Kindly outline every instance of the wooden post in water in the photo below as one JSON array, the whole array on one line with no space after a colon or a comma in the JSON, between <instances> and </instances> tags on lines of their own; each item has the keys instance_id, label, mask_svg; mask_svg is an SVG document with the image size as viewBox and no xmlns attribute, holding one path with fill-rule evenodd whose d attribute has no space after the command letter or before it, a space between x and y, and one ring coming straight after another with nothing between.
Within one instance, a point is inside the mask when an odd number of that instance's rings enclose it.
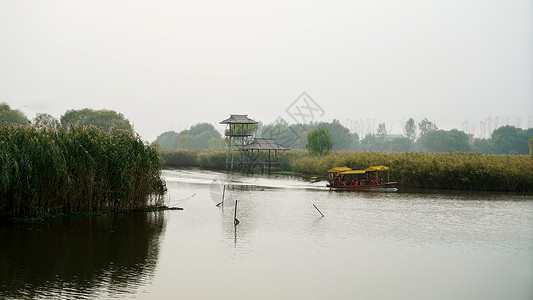
<instances>
[{"instance_id":1,"label":"wooden post in water","mask_svg":"<svg viewBox=\"0 0 533 300\"><path fill-rule=\"evenodd\" d=\"M234 225L236 226L240 223L238 219L236 218L237 212L237 206L238 202L236 198L235 203L234 219Z\"/></svg>"},{"instance_id":2,"label":"wooden post in water","mask_svg":"<svg viewBox=\"0 0 533 300\"><path fill-rule=\"evenodd\" d=\"M224 203L225 189L225 185L224 183L222 198L222 208L224 206L223 203Z\"/></svg>"},{"instance_id":3,"label":"wooden post in water","mask_svg":"<svg viewBox=\"0 0 533 300\"><path fill-rule=\"evenodd\" d=\"M323 218L324 216L321 211L317 208L315 204L313 204L313 205L318 212L322 215Z\"/></svg>"},{"instance_id":4,"label":"wooden post in water","mask_svg":"<svg viewBox=\"0 0 533 300\"><path fill-rule=\"evenodd\" d=\"M221 204L223 208L224 197L225 191L225 185L224 185L222 197L222 201L215 206L221 206Z\"/></svg>"}]
</instances>

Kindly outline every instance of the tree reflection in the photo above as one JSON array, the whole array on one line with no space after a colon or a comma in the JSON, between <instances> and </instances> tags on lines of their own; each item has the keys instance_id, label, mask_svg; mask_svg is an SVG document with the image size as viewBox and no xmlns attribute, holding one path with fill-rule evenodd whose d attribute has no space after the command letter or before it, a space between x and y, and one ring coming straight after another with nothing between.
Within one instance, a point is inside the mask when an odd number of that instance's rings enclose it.
<instances>
[{"instance_id":1,"label":"tree reflection","mask_svg":"<svg viewBox=\"0 0 533 300\"><path fill-rule=\"evenodd\" d=\"M105 295L106 297L134 293L138 286L152 278L157 261L160 239L165 227L165 220L162 212L92 217L70 217L35 223L16 223L0 224L0 298L67 297L67 298Z\"/></svg>"}]
</instances>

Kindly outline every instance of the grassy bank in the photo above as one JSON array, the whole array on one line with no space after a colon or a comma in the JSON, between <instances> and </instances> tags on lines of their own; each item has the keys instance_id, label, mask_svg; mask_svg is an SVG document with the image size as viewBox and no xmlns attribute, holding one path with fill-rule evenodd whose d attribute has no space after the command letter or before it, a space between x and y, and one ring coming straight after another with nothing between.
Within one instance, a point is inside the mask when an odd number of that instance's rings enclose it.
<instances>
[{"instance_id":1,"label":"grassy bank","mask_svg":"<svg viewBox=\"0 0 533 300\"><path fill-rule=\"evenodd\" d=\"M121 130L113 130L107 133L92 127L74 127L67 131L62 129L58 131L40 130L31 127L1 126L0 131L0 217L17 217L56 214L70 214L76 212L125 211L141 209L160 204L166 188L162 179L158 154L154 149L144 144L137 135Z\"/></svg>"},{"instance_id":2,"label":"grassy bank","mask_svg":"<svg viewBox=\"0 0 533 300\"><path fill-rule=\"evenodd\" d=\"M496 191L533 191L533 159L526 155L504 155L461 152L447 153L420 153L356 152L346 151L334 152L322 157L311 156L305 151L292 150L278 155L288 162L279 170L293 172L297 174L327 176L327 170L336 166L346 166L356 169L363 169L372 165L385 165L391 167L390 174L391 179L400 182L402 186L432 188ZM161 150L161 155L164 167L197 167L216 170L224 170L226 153L222 151L196 150Z\"/></svg>"},{"instance_id":3,"label":"grassy bank","mask_svg":"<svg viewBox=\"0 0 533 300\"><path fill-rule=\"evenodd\" d=\"M346 166L356 169L363 169L372 165L385 165L391 167L390 174L391 178L405 186L415 187L469 190L502 191L533 191L533 159L526 155L500 155L459 152L449 153L416 153L412 152L404 153L364 152L335 152L323 157L312 157L306 154L296 155L290 158L290 166L292 171L304 174L323 174L329 169L336 166Z\"/></svg>"},{"instance_id":4,"label":"grassy bank","mask_svg":"<svg viewBox=\"0 0 533 300\"><path fill-rule=\"evenodd\" d=\"M225 170L226 152L225 150L213 150L189 149L185 150L173 149L160 149L159 153L162 165L165 168L195 167L214 170Z\"/></svg>"}]
</instances>

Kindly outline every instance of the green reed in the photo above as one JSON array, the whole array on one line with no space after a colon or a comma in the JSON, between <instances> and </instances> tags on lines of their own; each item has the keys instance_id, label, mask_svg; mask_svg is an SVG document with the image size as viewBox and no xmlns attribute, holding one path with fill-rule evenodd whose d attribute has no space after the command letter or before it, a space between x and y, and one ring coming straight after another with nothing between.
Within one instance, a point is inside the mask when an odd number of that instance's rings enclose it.
<instances>
[{"instance_id":1,"label":"green reed","mask_svg":"<svg viewBox=\"0 0 533 300\"><path fill-rule=\"evenodd\" d=\"M162 166L166 168L195 167L217 170L224 170L227 152L224 150L214 150L192 149L160 149L159 153L161 160Z\"/></svg>"},{"instance_id":2,"label":"green reed","mask_svg":"<svg viewBox=\"0 0 533 300\"><path fill-rule=\"evenodd\" d=\"M63 129L56 131L26 127L5 125L0 127L0 216L10 216L14 217L72 213L76 212L125 211L144 208L154 205L161 205L166 188L161 176L159 157L155 149L148 146L135 134L117 129L106 132L94 127L73 126L68 131Z\"/></svg>"},{"instance_id":3,"label":"green reed","mask_svg":"<svg viewBox=\"0 0 533 300\"><path fill-rule=\"evenodd\" d=\"M469 190L506 191L533 191L533 159L526 155L512 155L484 154L468 152L436 153L408 152L404 153L335 151L325 156L311 156L306 151L296 150L278 153L278 157L285 162L278 170L292 172L297 174L327 176L327 170L339 166L346 166L356 169L364 169L373 165L385 165L390 167L390 180L398 181L401 186ZM225 170L226 151L196 150L160 150L164 167L197 167L216 170Z\"/></svg>"},{"instance_id":4,"label":"green reed","mask_svg":"<svg viewBox=\"0 0 533 300\"><path fill-rule=\"evenodd\" d=\"M438 153L423 153L415 152L399 153L377 152L334 152L322 157L311 156L304 152L289 157L290 170L302 174L325 175L328 169L338 166L346 166L356 169L363 169L372 165L385 165L390 167L390 174L391 180L398 181L402 186L469 190L516 191L533 191L533 159L526 155L509 155L485 154L466 152Z\"/></svg>"}]
</instances>

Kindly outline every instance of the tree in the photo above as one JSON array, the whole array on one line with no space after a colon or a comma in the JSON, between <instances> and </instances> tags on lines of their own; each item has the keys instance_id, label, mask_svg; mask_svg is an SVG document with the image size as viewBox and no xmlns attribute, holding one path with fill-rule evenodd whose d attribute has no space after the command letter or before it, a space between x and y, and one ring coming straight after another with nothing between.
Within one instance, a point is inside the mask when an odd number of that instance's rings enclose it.
<instances>
[{"instance_id":1,"label":"tree","mask_svg":"<svg viewBox=\"0 0 533 300\"><path fill-rule=\"evenodd\" d=\"M110 110L100 110L93 113L89 115L86 121L87 125L93 125L98 128L102 128L105 131L110 131L114 126L118 129L129 131L133 131L133 128L129 121L125 118L123 114Z\"/></svg>"},{"instance_id":2,"label":"tree","mask_svg":"<svg viewBox=\"0 0 533 300\"><path fill-rule=\"evenodd\" d=\"M283 119L279 118L275 122L261 127L261 129L258 133L258 136L265 138L271 138L275 139L278 143L284 146L295 149L304 149L307 135L309 131L306 125L300 124L294 124L289 126L288 122Z\"/></svg>"},{"instance_id":3,"label":"tree","mask_svg":"<svg viewBox=\"0 0 533 300\"><path fill-rule=\"evenodd\" d=\"M265 138L274 138L280 144L293 149L305 149L308 135L312 130L319 128L325 128L330 132L333 143L333 150L355 150L359 148L359 136L355 133L350 133L350 130L341 124L338 120L334 120L330 123L324 122L319 123L313 122L306 124L293 124L289 125L284 119L278 119L272 124L261 126L258 136Z\"/></svg>"},{"instance_id":4,"label":"tree","mask_svg":"<svg viewBox=\"0 0 533 300\"><path fill-rule=\"evenodd\" d=\"M475 139L473 143L473 151L477 152L486 153L495 153L494 147L491 139Z\"/></svg>"},{"instance_id":5,"label":"tree","mask_svg":"<svg viewBox=\"0 0 533 300\"><path fill-rule=\"evenodd\" d=\"M506 126L502 126L492 132L491 139L496 153L507 154L517 153L518 154L527 154L529 149L528 144L529 139L533 136L533 128L526 130L522 130L521 128L517 128L513 126L508 125Z\"/></svg>"},{"instance_id":6,"label":"tree","mask_svg":"<svg viewBox=\"0 0 533 300\"><path fill-rule=\"evenodd\" d=\"M533 159L533 135L529 141L530 155Z\"/></svg>"},{"instance_id":7,"label":"tree","mask_svg":"<svg viewBox=\"0 0 533 300\"><path fill-rule=\"evenodd\" d=\"M177 138L177 148L182 149L183 149L187 148L188 144L189 135L178 135Z\"/></svg>"},{"instance_id":8,"label":"tree","mask_svg":"<svg viewBox=\"0 0 533 300\"><path fill-rule=\"evenodd\" d=\"M333 143L333 150L354 150L359 142L359 137L356 133L354 134L350 133L350 130L341 124L338 120L334 119L331 123L322 122L318 124L310 124L309 129L319 128L322 127L328 130L331 134L332 139Z\"/></svg>"},{"instance_id":9,"label":"tree","mask_svg":"<svg viewBox=\"0 0 533 300\"><path fill-rule=\"evenodd\" d=\"M310 154L317 155L325 155L329 153L333 146L333 141L330 133L327 129L323 128L318 128L313 130L308 134L307 138L308 142L307 141L306 148Z\"/></svg>"},{"instance_id":10,"label":"tree","mask_svg":"<svg viewBox=\"0 0 533 300\"><path fill-rule=\"evenodd\" d=\"M61 125L65 128L69 128L69 124L75 125L78 121L80 124L84 125L86 124L86 120L89 115L94 110L86 108L85 109L75 110L68 110L65 114L60 117L60 121Z\"/></svg>"},{"instance_id":11,"label":"tree","mask_svg":"<svg viewBox=\"0 0 533 300\"><path fill-rule=\"evenodd\" d=\"M418 141L422 141L425 135L430 132L438 130L438 128L435 123L430 121L426 118L425 118L421 121L420 121L418 125L419 129L419 134Z\"/></svg>"},{"instance_id":12,"label":"tree","mask_svg":"<svg viewBox=\"0 0 533 300\"><path fill-rule=\"evenodd\" d=\"M61 127L59 120L58 120L49 114L45 113L38 113L34 119L33 121L33 125L38 128L44 129L57 130Z\"/></svg>"},{"instance_id":13,"label":"tree","mask_svg":"<svg viewBox=\"0 0 533 300\"><path fill-rule=\"evenodd\" d=\"M387 133L387 132L386 128L385 123L380 123L378 126L376 133L377 137L382 140L385 140Z\"/></svg>"},{"instance_id":14,"label":"tree","mask_svg":"<svg viewBox=\"0 0 533 300\"><path fill-rule=\"evenodd\" d=\"M209 149L209 141L214 138L215 138L209 131L205 131L200 134L195 136L189 135L188 146L188 148L195 149Z\"/></svg>"},{"instance_id":15,"label":"tree","mask_svg":"<svg viewBox=\"0 0 533 300\"><path fill-rule=\"evenodd\" d=\"M422 141L422 145L425 150L429 152L442 152L465 151L470 151L471 147L469 143L469 139L467 134L463 132L456 129L453 129L449 131L439 130L431 131L424 135Z\"/></svg>"},{"instance_id":16,"label":"tree","mask_svg":"<svg viewBox=\"0 0 533 300\"><path fill-rule=\"evenodd\" d=\"M213 139L218 140L217 144L222 143L222 138L220 132L218 132L212 124L206 123L200 123L193 125L190 129L181 131L177 136L177 148L198 149L208 149L214 145ZM243 129L246 130L246 127ZM242 128L239 128L240 131Z\"/></svg>"},{"instance_id":17,"label":"tree","mask_svg":"<svg viewBox=\"0 0 533 300\"><path fill-rule=\"evenodd\" d=\"M6 103L4 102L0 104L0 121L2 121L8 124L15 124L28 125L30 121L28 119L26 116L22 111L18 110L14 110L10 108L10 106ZM0 124L1 127L4 124Z\"/></svg>"},{"instance_id":18,"label":"tree","mask_svg":"<svg viewBox=\"0 0 533 300\"><path fill-rule=\"evenodd\" d=\"M390 151L395 152L405 152L413 150L413 142L410 138L404 137L395 137L390 143Z\"/></svg>"},{"instance_id":19,"label":"tree","mask_svg":"<svg viewBox=\"0 0 533 300\"><path fill-rule=\"evenodd\" d=\"M222 144L223 139L219 139L213 138L208 141L208 147L210 150L223 149L223 142Z\"/></svg>"},{"instance_id":20,"label":"tree","mask_svg":"<svg viewBox=\"0 0 533 300\"><path fill-rule=\"evenodd\" d=\"M216 138L221 138L221 134L215 128L212 124L203 122L205 123L199 123L192 126L188 130L184 130L179 134L187 134L193 137L199 136L205 132L207 132Z\"/></svg>"},{"instance_id":21,"label":"tree","mask_svg":"<svg viewBox=\"0 0 533 300\"><path fill-rule=\"evenodd\" d=\"M361 141L360 145L362 150L377 151L388 151L390 146L389 147L390 142L384 139L379 138L377 135L373 134L367 134Z\"/></svg>"},{"instance_id":22,"label":"tree","mask_svg":"<svg viewBox=\"0 0 533 300\"><path fill-rule=\"evenodd\" d=\"M413 142L416 140L416 124L413 118L409 118L406 122L404 126L404 135Z\"/></svg>"},{"instance_id":23,"label":"tree","mask_svg":"<svg viewBox=\"0 0 533 300\"><path fill-rule=\"evenodd\" d=\"M177 148L178 146L178 133L174 131L167 131L157 136L156 140L160 146L160 147L165 148Z\"/></svg>"},{"instance_id":24,"label":"tree","mask_svg":"<svg viewBox=\"0 0 533 300\"><path fill-rule=\"evenodd\" d=\"M95 110L86 108L79 110L68 110L60 119L61 125L65 128L69 128L71 124L74 125L78 123L85 126L92 125L101 128L105 131L110 131L114 127L131 132L133 129L129 121L125 118L123 114L110 110Z\"/></svg>"}]
</instances>

